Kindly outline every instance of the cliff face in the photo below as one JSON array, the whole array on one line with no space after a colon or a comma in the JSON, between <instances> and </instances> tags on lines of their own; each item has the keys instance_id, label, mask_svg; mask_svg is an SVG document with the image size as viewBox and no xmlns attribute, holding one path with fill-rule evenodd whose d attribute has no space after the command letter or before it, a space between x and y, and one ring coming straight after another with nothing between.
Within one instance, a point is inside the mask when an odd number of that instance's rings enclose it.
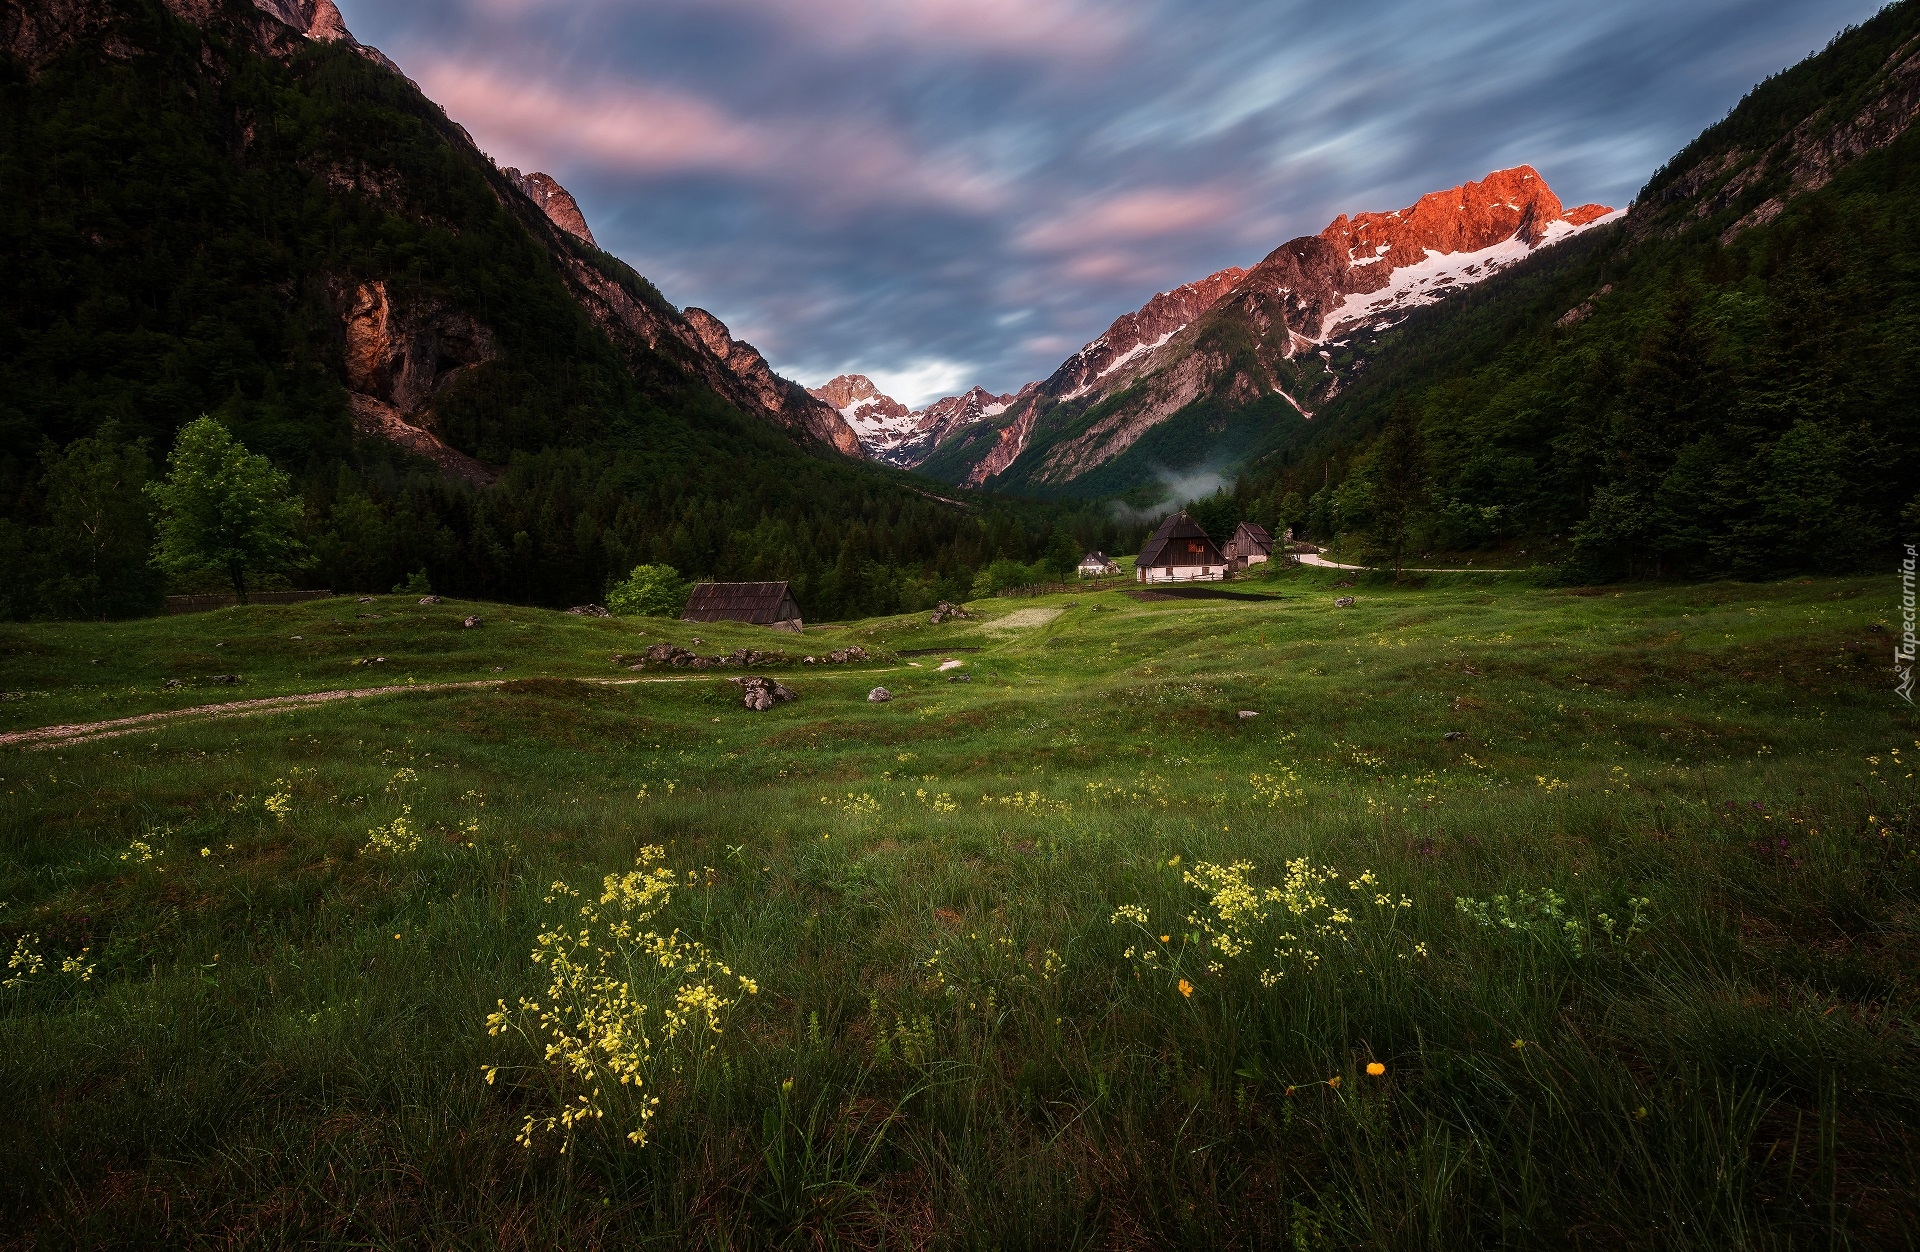
<instances>
[{"instance_id":1,"label":"cliff face","mask_svg":"<svg viewBox=\"0 0 1920 1252\"><path fill-rule=\"evenodd\" d=\"M598 248L597 243L573 196L555 180L545 173L521 174L517 169L503 168L501 172L558 227L589 245Z\"/></svg>"}]
</instances>

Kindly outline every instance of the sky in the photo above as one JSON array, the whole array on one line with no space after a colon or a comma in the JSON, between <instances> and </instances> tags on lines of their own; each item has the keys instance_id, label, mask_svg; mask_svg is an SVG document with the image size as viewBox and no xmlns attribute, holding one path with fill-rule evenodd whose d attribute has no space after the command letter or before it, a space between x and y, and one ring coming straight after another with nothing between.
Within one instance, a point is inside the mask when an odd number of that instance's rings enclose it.
<instances>
[{"instance_id":1,"label":"sky","mask_svg":"<svg viewBox=\"0 0 1920 1252\"><path fill-rule=\"evenodd\" d=\"M1231 265L1250 266L1290 238L1317 232L1340 213L1390 210L1513 164L1532 163L1567 204L1626 205L1649 175L1763 78L1798 61L1879 8L1870 0L849 0L336 0L355 36L384 50L501 165L550 173L574 194L601 245L651 279L674 304L708 309L788 376L810 385L856 371L914 407L978 384L1000 393L1049 375L1066 357L1156 293Z\"/></svg>"}]
</instances>

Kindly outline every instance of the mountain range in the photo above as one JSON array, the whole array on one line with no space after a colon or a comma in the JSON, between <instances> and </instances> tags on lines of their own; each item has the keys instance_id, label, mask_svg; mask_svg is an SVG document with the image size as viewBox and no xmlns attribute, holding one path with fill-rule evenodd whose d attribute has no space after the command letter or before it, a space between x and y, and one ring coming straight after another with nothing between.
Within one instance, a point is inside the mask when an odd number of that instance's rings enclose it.
<instances>
[{"instance_id":1,"label":"mountain range","mask_svg":"<svg viewBox=\"0 0 1920 1252\"><path fill-rule=\"evenodd\" d=\"M1249 270L1233 267L1161 294L1119 319L1046 378L999 397L977 387L913 413L859 375L846 375L811 391L848 420L870 457L966 485L1073 493L1080 484L1107 491L1151 477L1168 438L1193 420L1216 427L1221 411L1254 409L1254 427L1311 419L1313 406L1336 396L1344 378L1365 367L1365 350L1414 310L1489 278L1540 250L1617 218L1616 210L1592 204L1566 209L1537 170L1523 165L1419 200L1401 211L1341 216L1318 234L1288 241ZM1219 439L1200 435L1209 460L1235 460L1247 451L1244 439Z\"/></svg>"}]
</instances>

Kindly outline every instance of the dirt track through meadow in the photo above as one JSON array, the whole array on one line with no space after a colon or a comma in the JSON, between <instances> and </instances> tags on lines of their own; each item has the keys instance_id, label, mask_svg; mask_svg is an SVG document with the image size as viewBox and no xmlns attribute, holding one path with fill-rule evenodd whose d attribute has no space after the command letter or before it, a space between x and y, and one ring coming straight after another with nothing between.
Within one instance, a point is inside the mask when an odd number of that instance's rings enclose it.
<instances>
[{"instance_id":1,"label":"dirt track through meadow","mask_svg":"<svg viewBox=\"0 0 1920 1252\"><path fill-rule=\"evenodd\" d=\"M512 679L495 679L450 683L408 683L369 688L345 689L231 702L149 713L92 723L76 723L0 733L0 747L18 747L30 751L64 747L137 734L169 724L189 720L220 720L296 711L312 706L345 700L403 693L422 693L499 687L511 682L536 681L550 676L518 676ZM652 678L572 679L611 687L651 683L706 681L720 676L703 674ZM892 672L890 668L862 672L866 673Z\"/></svg>"}]
</instances>

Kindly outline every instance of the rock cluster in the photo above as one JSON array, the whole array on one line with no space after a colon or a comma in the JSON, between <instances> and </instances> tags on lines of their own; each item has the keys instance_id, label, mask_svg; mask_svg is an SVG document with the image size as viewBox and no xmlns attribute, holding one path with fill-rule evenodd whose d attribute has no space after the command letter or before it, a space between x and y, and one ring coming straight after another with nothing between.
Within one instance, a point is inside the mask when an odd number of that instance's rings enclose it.
<instances>
[{"instance_id":1,"label":"rock cluster","mask_svg":"<svg viewBox=\"0 0 1920 1252\"><path fill-rule=\"evenodd\" d=\"M797 699L797 694L775 680L756 675L727 679L732 683L739 685L741 689L743 706L749 710L759 712L768 710L775 704Z\"/></svg>"},{"instance_id":2,"label":"rock cluster","mask_svg":"<svg viewBox=\"0 0 1920 1252\"><path fill-rule=\"evenodd\" d=\"M664 666L695 669L752 667L793 664L793 659L786 654L742 648L725 656L702 657L691 651L669 643L660 643L649 647L629 668L637 670L653 666ZM627 656L615 656L615 662L621 664L632 662L634 658Z\"/></svg>"},{"instance_id":3,"label":"rock cluster","mask_svg":"<svg viewBox=\"0 0 1920 1252\"><path fill-rule=\"evenodd\" d=\"M974 615L962 606L941 601L930 618L930 625L938 625L945 621L971 619Z\"/></svg>"},{"instance_id":4,"label":"rock cluster","mask_svg":"<svg viewBox=\"0 0 1920 1252\"><path fill-rule=\"evenodd\" d=\"M864 648L857 645L851 645L848 647L830 652L825 658L805 657L802 662L809 665L825 663L842 664L865 662L872 659L870 655Z\"/></svg>"},{"instance_id":5,"label":"rock cluster","mask_svg":"<svg viewBox=\"0 0 1920 1252\"><path fill-rule=\"evenodd\" d=\"M605 618L611 615L605 607L595 604L570 607L566 612L570 615L600 618Z\"/></svg>"}]
</instances>

